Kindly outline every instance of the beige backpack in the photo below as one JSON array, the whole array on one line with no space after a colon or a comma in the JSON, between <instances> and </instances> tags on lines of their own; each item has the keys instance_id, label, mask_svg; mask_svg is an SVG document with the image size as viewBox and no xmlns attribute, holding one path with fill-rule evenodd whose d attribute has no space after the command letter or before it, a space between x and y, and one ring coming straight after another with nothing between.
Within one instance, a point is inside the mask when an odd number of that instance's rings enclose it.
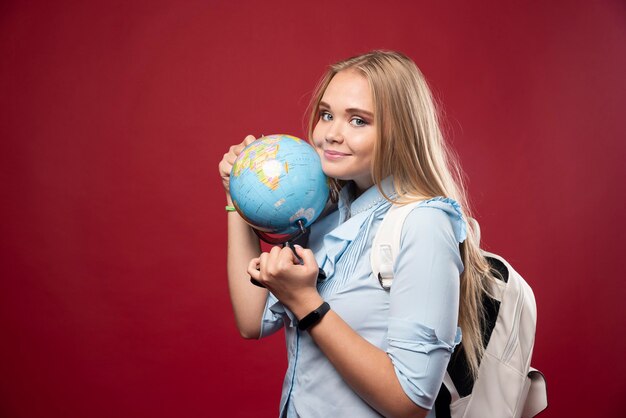
<instances>
[{"instance_id":1,"label":"beige backpack","mask_svg":"<svg viewBox=\"0 0 626 418\"><path fill-rule=\"evenodd\" d=\"M461 397L449 373L445 374L443 382L450 393L450 413L452 418L507 418L532 417L547 408L547 395L545 378L542 373L530 366L535 337L536 321L536 307L534 295L530 287L522 277L501 256L483 251L484 255L492 266L496 266L505 280L499 280L494 285L493 293L499 303L496 320L479 367L478 375L469 395ZM399 250L402 228L405 218L414 207L423 202L416 202L402 206L393 205L383 220L372 245L371 262L374 275L379 278L382 287L389 291L393 281L393 264ZM474 223L475 228L478 232L478 224Z\"/></svg>"}]
</instances>

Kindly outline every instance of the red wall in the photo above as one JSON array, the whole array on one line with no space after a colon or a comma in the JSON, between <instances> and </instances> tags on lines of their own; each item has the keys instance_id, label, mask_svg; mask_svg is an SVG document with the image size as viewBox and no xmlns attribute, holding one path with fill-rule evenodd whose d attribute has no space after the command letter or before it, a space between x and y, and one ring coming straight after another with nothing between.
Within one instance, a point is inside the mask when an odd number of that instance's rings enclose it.
<instances>
[{"instance_id":1,"label":"red wall","mask_svg":"<svg viewBox=\"0 0 626 418\"><path fill-rule=\"evenodd\" d=\"M275 417L285 360L281 335L262 342L240 340L235 329L226 289L224 200L216 165L229 145L249 134L303 133L303 114L310 92L327 63L375 48L398 49L415 58L444 104L449 135L462 158L486 246L507 256L534 288L539 312L534 364L546 373L551 406L545 417L620 415L626 368L618 356L625 352L623 239L626 234L624 185L626 146L626 8L621 1L484 2L363 2L208 1L4 2L0 4L0 159L1 188L0 339L0 417L204 417L223 413L235 417Z\"/></svg>"}]
</instances>

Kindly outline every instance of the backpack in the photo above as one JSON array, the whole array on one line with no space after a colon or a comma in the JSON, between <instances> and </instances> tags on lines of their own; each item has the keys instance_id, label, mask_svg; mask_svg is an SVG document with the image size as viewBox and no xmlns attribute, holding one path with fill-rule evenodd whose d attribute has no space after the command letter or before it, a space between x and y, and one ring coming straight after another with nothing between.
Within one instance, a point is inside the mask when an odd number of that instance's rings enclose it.
<instances>
[{"instance_id":1,"label":"backpack","mask_svg":"<svg viewBox=\"0 0 626 418\"><path fill-rule=\"evenodd\" d=\"M490 265L500 273L502 280L495 280L492 292L496 299L486 298L485 310L492 313L492 319L488 318L487 335L483 336L486 344L484 356L481 360L476 380L467 385L467 370L464 358L456 364L456 371L451 368L452 360L445 374L437 404L445 391L445 402L449 401L449 413L452 418L475 418L532 417L547 408L547 395L545 378L543 374L530 366L536 327L536 307L534 295L530 287L505 259L495 254L482 251ZM390 291L393 279L393 264L399 250L402 227L405 219L412 209L421 202L414 202L403 206L392 205L382 222L374 239L371 254L372 271L384 289ZM478 223L472 219L475 230L479 232ZM459 362L464 370L458 373Z\"/></svg>"}]
</instances>

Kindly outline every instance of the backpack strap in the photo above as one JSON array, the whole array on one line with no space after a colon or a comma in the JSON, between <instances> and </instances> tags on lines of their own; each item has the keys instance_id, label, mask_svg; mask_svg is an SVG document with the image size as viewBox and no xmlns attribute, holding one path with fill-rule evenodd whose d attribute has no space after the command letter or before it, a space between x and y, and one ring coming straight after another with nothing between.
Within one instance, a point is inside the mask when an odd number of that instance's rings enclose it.
<instances>
[{"instance_id":1,"label":"backpack strap","mask_svg":"<svg viewBox=\"0 0 626 418\"><path fill-rule=\"evenodd\" d=\"M547 389L545 377L542 372L530 366L530 370L528 376L531 382L525 405L522 412L522 417L527 418L534 417L542 411L546 409L548 405L547 396Z\"/></svg>"},{"instance_id":2,"label":"backpack strap","mask_svg":"<svg viewBox=\"0 0 626 418\"><path fill-rule=\"evenodd\" d=\"M379 282L385 290L389 291L393 280L393 265L399 253L403 225L409 213L417 206L424 202L423 200L411 202L403 205L393 204L384 217L377 231L372 244L370 259L372 271ZM480 238L480 227L475 219L470 218L469 220L476 235Z\"/></svg>"},{"instance_id":3,"label":"backpack strap","mask_svg":"<svg viewBox=\"0 0 626 418\"><path fill-rule=\"evenodd\" d=\"M370 259L372 270L375 276L386 291L390 290L393 279L393 264L399 252L403 224L406 218L413 208L418 205L422 201L416 201L401 206L393 204L384 217L373 240Z\"/></svg>"},{"instance_id":4,"label":"backpack strap","mask_svg":"<svg viewBox=\"0 0 626 418\"><path fill-rule=\"evenodd\" d=\"M446 371L444 375L443 382L451 396L450 404L454 403L460 399L460 396L448 372Z\"/></svg>"},{"instance_id":5,"label":"backpack strap","mask_svg":"<svg viewBox=\"0 0 626 418\"><path fill-rule=\"evenodd\" d=\"M384 217L374 238L371 251L371 266L375 277L377 277L383 289L389 291L393 280L393 264L399 253L402 230L403 225L410 211L423 201L416 201L401 206L393 204L387 213ZM450 394L452 403L459 400L460 396L447 370L444 375L443 382ZM480 231L478 223L473 219L471 219L472 225L475 231Z\"/></svg>"}]
</instances>

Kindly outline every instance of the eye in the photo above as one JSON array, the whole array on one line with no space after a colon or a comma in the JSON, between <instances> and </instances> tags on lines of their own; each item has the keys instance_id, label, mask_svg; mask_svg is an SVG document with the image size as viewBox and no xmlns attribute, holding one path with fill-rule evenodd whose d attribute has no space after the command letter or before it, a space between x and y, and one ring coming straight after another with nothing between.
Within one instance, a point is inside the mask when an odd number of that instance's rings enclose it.
<instances>
[{"instance_id":1,"label":"eye","mask_svg":"<svg viewBox=\"0 0 626 418\"><path fill-rule=\"evenodd\" d=\"M332 120L332 115L327 111L320 111L320 119L324 121L328 121Z\"/></svg>"},{"instance_id":2,"label":"eye","mask_svg":"<svg viewBox=\"0 0 626 418\"><path fill-rule=\"evenodd\" d=\"M354 127L359 127L367 125L367 122L363 119L359 117L353 117L350 121L351 125L356 126Z\"/></svg>"}]
</instances>

